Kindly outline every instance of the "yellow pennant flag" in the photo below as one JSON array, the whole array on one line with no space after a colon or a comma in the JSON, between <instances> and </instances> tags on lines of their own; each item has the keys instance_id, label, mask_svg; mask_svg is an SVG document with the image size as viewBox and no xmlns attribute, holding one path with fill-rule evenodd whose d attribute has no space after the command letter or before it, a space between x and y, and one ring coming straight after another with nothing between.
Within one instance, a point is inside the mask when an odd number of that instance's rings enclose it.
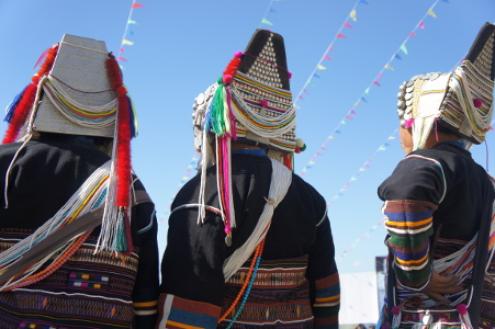
<instances>
[{"instance_id":1,"label":"yellow pennant flag","mask_svg":"<svg viewBox=\"0 0 495 329\"><path fill-rule=\"evenodd\" d=\"M122 41L122 45L125 45L130 46L134 45L134 42L124 38Z\"/></svg>"},{"instance_id":2,"label":"yellow pennant flag","mask_svg":"<svg viewBox=\"0 0 495 329\"><path fill-rule=\"evenodd\" d=\"M429 8L427 13L430 17L435 18L437 18L437 16L433 9L433 7L431 8Z\"/></svg>"},{"instance_id":3,"label":"yellow pennant flag","mask_svg":"<svg viewBox=\"0 0 495 329\"><path fill-rule=\"evenodd\" d=\"M354 9L350 12L349 16L355 23L357 20L357 13L356 9Z\"/></svg>"}]
</instances>

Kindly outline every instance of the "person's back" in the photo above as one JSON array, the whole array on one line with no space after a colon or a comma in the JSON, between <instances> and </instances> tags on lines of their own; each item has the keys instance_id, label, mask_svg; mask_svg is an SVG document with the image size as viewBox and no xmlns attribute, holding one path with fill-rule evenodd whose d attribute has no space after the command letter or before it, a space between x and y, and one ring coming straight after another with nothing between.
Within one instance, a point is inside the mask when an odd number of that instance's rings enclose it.
<instances>
[{"instance_id":1,"label":"person's back","mask_svg":"<svg viewBox=\"0 0 495 329\"><path fill-rule=\"evenodd\" d=\"M492 261L493 247L489 237L495 233L492 218L495 195L494 185L485 170L473 160L469 151L472 143L480 144L489 130L493 99L493 80L495 76L495 58L493 54L493 45L495 38L495 26L487 23L482 29L467 56L453 74L432 73L416 76L402 85L399 93L398 112L401 123L401 143L407 155L378 189L379 196L384 202L383 210L387 232L386 244L389 248L387 294L381 327L407 328L412 325L428 325L440 328L452 326L475 327L489 327L495 324L493 309L493 288L489 283L493 278L486 270Z\"/></svg>"},{"instance_id":2,"label":"person's back","mask_svg":"<svg viewBox=\"0 0 495 329\"><path fill-rule=\"evenodd\" d=\"M159 328L183 328L191 326L205 328L337 328L340 295L338 274L334 259L334 249L325 201L317 191L292 172L293 153L305 145L295 139L295 113L289 86L289 78L282 36L269 31L259 30L254 35L245 53L238 53L227 67L221 80L196 99L193 116L197 149L202 152L201 172L179 191L171 207L167 244L162 266L162 278Z\"/></svg>"},{"instance_id":3,"label":"person's back","mask_svg":"<svg viewBox=\"0 0 495 329\"><path fill-rule=\"evenodd\" d=\"M125 142L121 136L122 131L132 137L132 129L115 122L116 116L128 116L131 108L125 105L128 101L116 60L107 54L103 42L79 37L66 35L60 44L51 48L40 71L9 112L9 126L0 149L0 181L2 188L0 216L0 320L2 328L120 328L125 327L154 328L158 293L158 252L156 240L157 228L154 206L140 182L132 177L129 158L127 169L121 166L128 156L130 138ZM120 150L109 152L116 142ZM89 84L94 92L83 91ZM22 131L22 142L16 142ZM117 204L120 195L125 202ZM35 92L40 98L32 98ZM107 100L106 104L94 105Z\"/></svg>"}]
</instances>

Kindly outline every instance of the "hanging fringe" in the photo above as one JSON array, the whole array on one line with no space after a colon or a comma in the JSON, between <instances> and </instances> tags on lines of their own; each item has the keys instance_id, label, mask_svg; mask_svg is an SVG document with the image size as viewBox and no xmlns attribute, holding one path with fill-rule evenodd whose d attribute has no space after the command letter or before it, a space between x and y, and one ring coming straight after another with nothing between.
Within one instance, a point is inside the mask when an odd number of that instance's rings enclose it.
<instances>
[{"instance_id":1,"label":"hanging fringe","mask_svg":"<svg viewBox=\"0 0 495 329\"><path fill-rule=\"evenodd\" d=\"M34 104L35 99L40 79L48 73L53 65L58 49L58 45L56 45L49 50L44 62L38 72L32 77L31 82L24 90L17 104L10 115L9 125L6 132L3 140L3 144L7 144L15 142L21 129L25 122Z\"/></svg>"},{"instance_id":2,"label":"hanging fringe","mask_svg":"<svg viewBox=\"0 0 495 329\"><path fill-rule=\"evenodd\" d=\"M101 230L98 240L96 250L106 249L118 252L129 252L133 250L132 237L130 233L131 210L130 207L130 190L132 182L131 165L131 154L130 143L133 133L134 122L130 100L127 95L127 91L123 84L122 74L118 64L113 55L110 53L106 63L107 72L112 86L112 89L116 91L118 100L118 109L117 118L115 126L115 136L113 152L112 156L113 160L111 171L111 178L109 190L106 201Z\"/></svg>"}]
</instances>

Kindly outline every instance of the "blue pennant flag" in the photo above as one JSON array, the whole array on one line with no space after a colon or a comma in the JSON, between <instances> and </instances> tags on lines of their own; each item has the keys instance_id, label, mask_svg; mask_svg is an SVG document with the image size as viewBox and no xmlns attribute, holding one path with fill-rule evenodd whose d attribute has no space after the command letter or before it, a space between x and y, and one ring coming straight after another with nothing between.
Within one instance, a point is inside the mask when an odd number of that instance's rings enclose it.
<instances>
[{"instance_id":1,"label":"blue pennant flag","mask_svg":"<svg viewBox=\"0 0 495 329\"><path fill-rule=\"evenodd\" d=\"M398 60L402 60L402 58L397 52L394 57L394 58Z\"/></svg>"}]
</instances>

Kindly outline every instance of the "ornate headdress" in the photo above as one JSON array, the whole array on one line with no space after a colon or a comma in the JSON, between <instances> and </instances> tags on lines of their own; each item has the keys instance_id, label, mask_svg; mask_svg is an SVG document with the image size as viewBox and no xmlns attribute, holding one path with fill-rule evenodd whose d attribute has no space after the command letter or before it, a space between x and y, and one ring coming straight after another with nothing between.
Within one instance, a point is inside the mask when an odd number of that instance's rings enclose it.
<instances>
[{"instance_id":1,"label":"ornate headdress","mask_svg":"<svg viewBox=\"0 0 495 329\"><path fill-rule=\"evenodd\" d=\"M225 231L228 239L235 224L230 177L230 149L232 140L238 140L247 143L261 144L270 149L280 151L285 154L283 161L291 169L293 153L304 149L304 145L300 140L296 140L295 131L296 115L289 83L291 74L288 70L284 44L282 36L267 30L256 30L245 52L236 53L219 80L196 98L193 107L193 120L195 139L195 147L202 152L202 176L200 198L200 204L204 206L204 196L206 172L206 166L212 160L208 150L208 140L214 139L216 144L216 156L218 187L221 208L224 215ZM198 220L203 220L205 213L204 207L200 212Z\"/></svg>"},{"instance_id":2,"label":"ornate headdress","mask_svg":"<svg viewBox=\"0 0 495 329\"><path fill-rule=\"evenodd\" d=\"M493 106L493 95L495 72L494 42L495 38L495 25L486 23L482 28L467 55L453 73L432 73L416 76L402 84L398 96L398 114L403 127L412 129L413 143L413 150L423 148L429 136L436 121L451 130L455 131L471 142L478 144L484 141L486 133L490 128Z\"/></svg>"},{"instance_id":3,"label":"ornate headdress","mask_svg":"<svg viewBox=\"0 0 495 329\"><path fill-rule=\"evenodd\" d=\"M131 209L130 204L130 191L132 183L131 169L130 139L135 136L136 128L135 118L130 99L124 86L119 66L112 54L108 53L104 42L66 34L60 43L49 49L39 71L34 75L30 84L14 99L5 118L9 125L3 140L4 145L18 140L19 135L24 134L19 140L24 142L21 147L25 146L35 132L104 137L113 138L113 147L109 189L106 199L104 216L99 243L100 248L119 251L132 249L129 230Z\"/></svg>"}]
</instances>

